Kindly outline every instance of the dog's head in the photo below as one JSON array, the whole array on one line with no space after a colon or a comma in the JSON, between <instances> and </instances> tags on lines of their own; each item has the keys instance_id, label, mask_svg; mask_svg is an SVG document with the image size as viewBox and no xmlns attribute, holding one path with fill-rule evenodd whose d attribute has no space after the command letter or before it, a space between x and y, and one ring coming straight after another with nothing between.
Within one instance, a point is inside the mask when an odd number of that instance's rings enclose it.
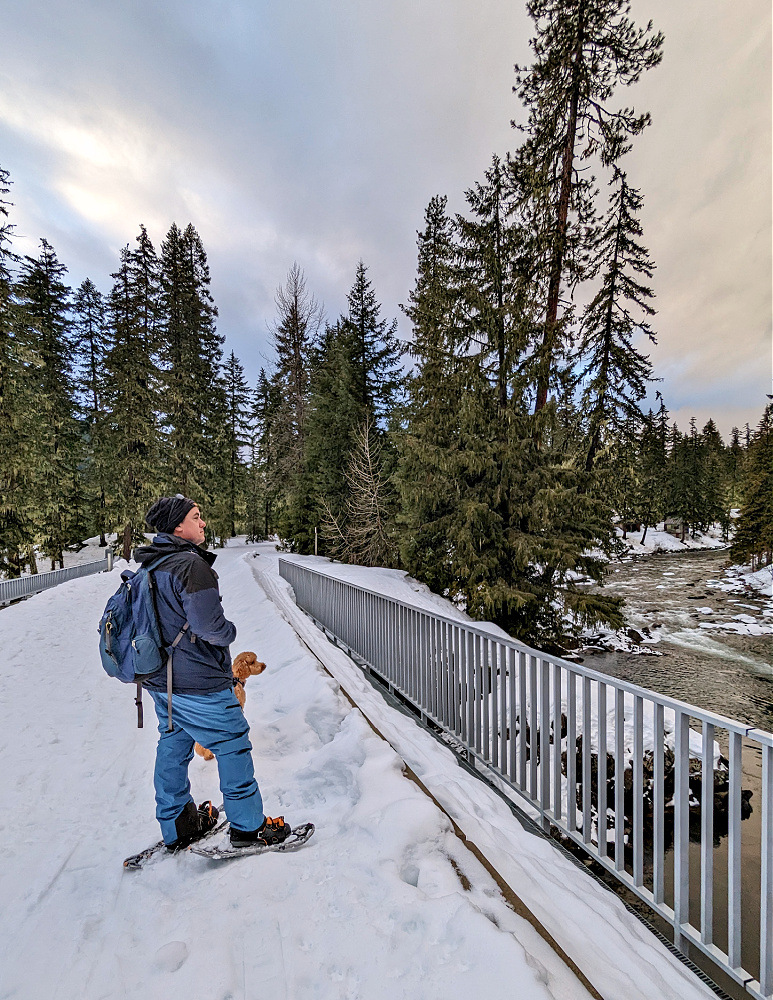
<instances>
[{"instance_id":1,"label":"dog's head","mask_svg":"<svg viewBox=\"0 0 773 1000\"><path fill-rule=\"evenodd\" d=\"M232 665L233 674L238 680L243 681L250 675L258 675L266 669L265 663L258 661L255 653L250 651L246 651L238 654L234 659Z\"/></svg>"}]
</instances>

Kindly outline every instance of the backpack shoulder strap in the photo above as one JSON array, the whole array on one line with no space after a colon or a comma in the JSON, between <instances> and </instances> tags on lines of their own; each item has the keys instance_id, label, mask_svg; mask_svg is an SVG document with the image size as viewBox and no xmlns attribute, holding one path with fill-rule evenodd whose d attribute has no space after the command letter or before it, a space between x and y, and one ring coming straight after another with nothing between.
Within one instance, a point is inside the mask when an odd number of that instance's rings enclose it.
<instances>
[{"instance_id":1,"label":"backpack shoulder strap","mask_svg":"<svg viewBox=\"0 0 773 1000\"><path fill-rule=\"evenodd\" d=\"M181 638L190 627L187 620L173 641L168 647L167 658L167 690L168 712L168 732L172 731L173 727L172 718L172 665L173 653ZM143 567L147 571L151 585L150 589L153 608L162 645L166 648L164 641L161 624L156 605L155 588L152 582L153 578L150 574L164 561L177 553L168 553L153 560Z\"/></svg>"}]
</instances>

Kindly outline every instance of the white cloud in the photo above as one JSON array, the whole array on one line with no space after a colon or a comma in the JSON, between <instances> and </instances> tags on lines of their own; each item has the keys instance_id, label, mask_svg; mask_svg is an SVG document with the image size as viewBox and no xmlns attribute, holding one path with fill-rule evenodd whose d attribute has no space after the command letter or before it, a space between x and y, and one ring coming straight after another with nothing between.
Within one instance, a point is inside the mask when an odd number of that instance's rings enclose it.
<instances>
[{"instance_id":1,"label":"white cloud","mask_svg":"<svg viewBox=\"0 0 773 1000\"><path fill-rule=\"evenodd\" d=\"M333 315L343 308L358 257L364 258L387 316L396 315L414 279L415 239L427 201L434 193L447 193L453 210L463 210L463 191L480 178L494 151L502 153L518 141L508 122L520 112L512 92L514 62L527 62L530 25L523 6L510 0L411 0L277 4L259 0L171 0L167 3L76 0L64 6L29 0L4 10L5 43L0 93L0 144L14 183L14 219L28 246L37 235L49 237L77 283L87 274L105 288L122 244L132 241L143 221L158 246L172 220L196 225L208 250L221 327L253 380L263 360L275 289L295 259L305 269L310 288ZM665 61L619 100L652 111L653 123L629 157L629 179L645 193L644 236L655 260L659 345L652 353L667 401L712 406L723 431L730 427L721 414L747 405L753 423L769 359L758 355L770 333L770 8L760 0L729 7L721 0L686 6L666 0L633 0L633 15L641 24L650 16L666 34ZM740 395L737 406L721 388L727 383Z\"/></svg>"}]
</instances>

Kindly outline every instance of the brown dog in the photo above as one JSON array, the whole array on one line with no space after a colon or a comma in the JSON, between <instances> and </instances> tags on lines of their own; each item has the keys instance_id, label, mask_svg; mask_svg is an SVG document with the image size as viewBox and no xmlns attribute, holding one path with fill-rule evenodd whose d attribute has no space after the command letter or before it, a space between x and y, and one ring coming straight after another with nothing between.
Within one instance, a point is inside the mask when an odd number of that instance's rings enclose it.
<instances>
[{"instance_id":1,"label":"brown dog","mask_svg":"<svg viewBox=\"0 0 773 1000\"><path fill-rule=\"evenodd\" d=\"M244 708L246 697L244 686L246 679L251 675L260 675L266 668L266 664L257 660L256 653L246 650L235 657L232 664L232 671L235 679L234 692L241 707ZM195 752L206 760L213 760L214 754L209 750L196 743L194 747Z\"/></svg>"}]
</instances>

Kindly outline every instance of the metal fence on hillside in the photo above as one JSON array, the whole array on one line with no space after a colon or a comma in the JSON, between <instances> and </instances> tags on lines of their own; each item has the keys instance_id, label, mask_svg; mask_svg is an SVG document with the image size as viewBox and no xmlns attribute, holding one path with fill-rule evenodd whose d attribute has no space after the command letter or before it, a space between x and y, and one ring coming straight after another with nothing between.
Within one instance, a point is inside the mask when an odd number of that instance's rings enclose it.
<instances>
[{"instance_id":1,"label":"metal fence on hillside","mask_svg":"<svg viewBox=\"0 0 773 1000\"><path fill-rule=\"evenodd\" d=\"M32 575L23 577L0 581L0 606L56 586L69 580L105 571L112 569L112 552L108 550L104 559L87 563L72 567Z\"/></svg>"},{"instance_id":2,"label":"metal fence on hillside","mask_svg":"<svg viewBox=\"0 0 773 1000\"><path fill-rule=\"evenodd\" d=\"M685 951L685 941L699 949L755 998L773 997L773 735L536 650L477 625L446 618L337 579L290 560L279 559L280 575L291 584L300 607L440 731L479 768L495 775L538 811L544 829L558 828L673 926L675 946ZM759 780L759 796L750 808L749 773Z\"/></svg>"}]
</instances>

